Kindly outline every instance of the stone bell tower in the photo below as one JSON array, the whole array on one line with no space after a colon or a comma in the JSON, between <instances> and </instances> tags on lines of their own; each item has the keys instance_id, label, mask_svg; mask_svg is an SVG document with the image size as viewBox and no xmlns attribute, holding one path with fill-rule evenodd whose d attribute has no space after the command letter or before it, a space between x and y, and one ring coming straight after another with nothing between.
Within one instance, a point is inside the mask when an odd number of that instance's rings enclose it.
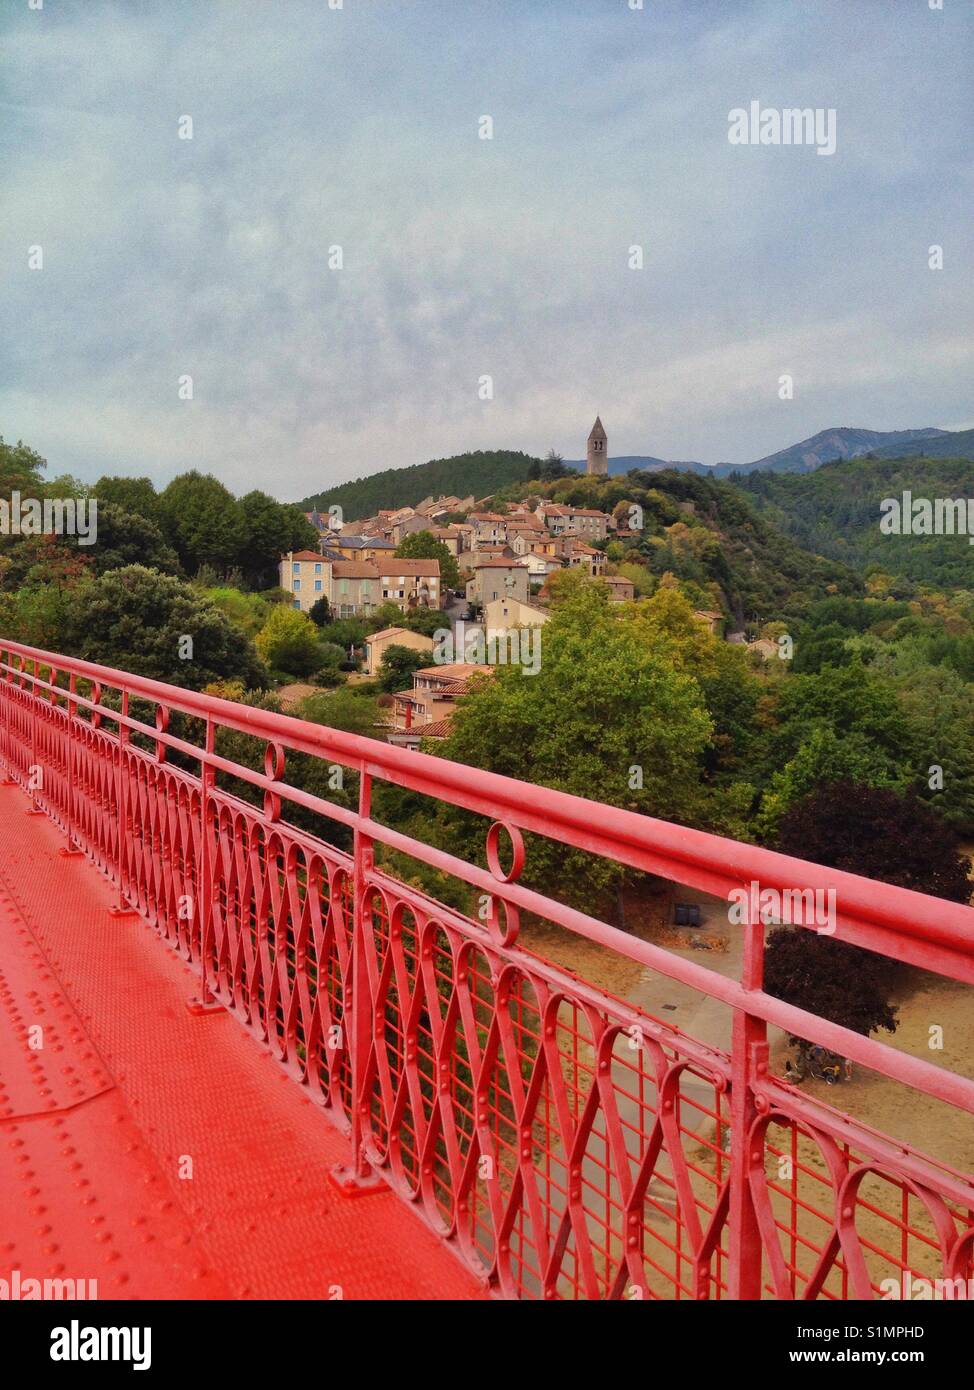
<instances>
[{"instance_id":1,"label":"stone bell tower","mask_svg":"<svg viewBox=\"0 0 974 1390\"><path fill-rule=\"evenodd\" d=\"M587 440L587 464L586 471L588 475L607 475L607 438L606 433L598 415Z\"/></svg>"}]
</instances>

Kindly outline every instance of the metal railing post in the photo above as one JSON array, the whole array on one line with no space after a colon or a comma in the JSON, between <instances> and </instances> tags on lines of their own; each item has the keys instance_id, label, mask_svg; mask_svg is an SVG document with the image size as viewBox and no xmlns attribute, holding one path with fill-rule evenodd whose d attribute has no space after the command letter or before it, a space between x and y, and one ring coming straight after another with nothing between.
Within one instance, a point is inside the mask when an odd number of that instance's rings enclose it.
<instances>
[{"instance_id":1,"label":"metal railing post","mask_svg":"<svg viewBox=\"0 0 974 1390\"><path fill-rule=\"evenodd\" d=\"M346 1006L343 1019L351 1074L351 1131L352 1161L350 1166L338 1165L332 1172L332 1178L345 1193L353 1194L384 1190L384 1184L364 1155L363 1137L369 1105L366 1093L366 1075L374 1027L365 948L367 876L374 861L373 840L362 830L362 823L371 817L371 775L363 764L360 771L358 806L358 820L353 833L353 887L352 938L349 968L350 984L346 982Z\"/></svg>"},{"instance_id":2,"label":"metal railing post","mask_svg":"<svg viewBox=\"0 0 974 1390\"><path fill-rule=\"evenodd\" d=\"M7 650L6 655L5 669L0 672L0 687L3 691L4 754L3 759L3 765L0 769L0 785L8 785L13 784L10 767L10 748L11 744L10 729L10 710L11 700L10 687L12 680L12 672L8 668L12 666L13 653Z\"/></svg>"},{"instance_id":3,"label":"metal railing post","mask_svg":"<svg viewBox=\"0 0 974 1390\"><path fill-rule=\"evenodd\" d=\"M752 1153L748 1140L757 1112L753 1083L767 1072L768 1049L766 1023L757 1017L740 1008L734 1010L732 1025L731 1141L729 1185L729 1296L733 1299L759 1300L762 1287L762 1244L750 1181L751 1172L764 1169L764 1147ZM750 921L751 912L742 928L744 935L741 983L745 990L760 991L763 985L764 929L761 919Z\"/></svg>"},{"instance_id":4,"label":"metal railing post","mask_svg":"<svg viewBox=\"0 0 974 1390\"><path fill-rule=\"evenodd\" d=\"M67 844L59 849L59 853L63 858L82 855L82 849L74 844L74 721L77 711L77 704L71 697L75 695L77 690L77 676L72 671L69 675L66 728L67 784L66 832L67 836Z\"/></svg>"},{"instance_id":5,"label":"metal railing post","mask_svg":"<svg viewBox=\"0 0 974 1390\"><path fill-rule=\"evenodd\" d=\"M223 1006L215 997L209 986L207 964L212 936L212 848L208 828L208 800L215 783L215 769L202 758L200 764L200 839L197 863L197 889L198 903L194 903L194 911L199 911L200 994L187 1000L187 1007L191 1013L198 1014L222 1011ZM212 714L206 714L205 748L206 754L213 754L215 746L215 727Z\"/></svg>"},{"instance_id":6,"label":"metal railing post","mask_svg":"<svg viewBox=\"0 0 974 1390\"><path fill-rule=\"evenodd\" d=\"M118 902L108 909L111 916L117 917L138 915L135 909L129 905L125 898L123 889L124 843L127 825L127 810L126 779L124 767L124 750L129 741L129 732L122 720L127 719L129 710L129 692L122 690L121 695L121 718L118 724L118 749L117 768L118 772L117 793L118 812L117 827L116 882Z\"/></svg>"},{"instance_id":7,"label":"metal railing post","mask_svg":"<svg viewBox=\"0 0 974 1390\"><path fill-rule=\"evenodd\" d=\"M39 768L37 757L37 731L39 698L37 691L37 683L39 679L40 663L36 657L33 661L33 682L30 686L30 719L31 741L31 760L28 772L28 791L31 802L25 814L39 816L45 814L44 810L37 804L35 778Z\"/></svg>"}]
</instances>

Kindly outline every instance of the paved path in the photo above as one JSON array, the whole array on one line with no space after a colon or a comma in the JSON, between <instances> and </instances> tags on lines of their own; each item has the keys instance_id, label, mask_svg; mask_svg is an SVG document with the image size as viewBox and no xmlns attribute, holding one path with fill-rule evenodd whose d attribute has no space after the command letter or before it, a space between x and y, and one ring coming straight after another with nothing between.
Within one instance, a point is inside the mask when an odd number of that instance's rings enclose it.
<instances>
[{"instance_id":1,"label":"paved path","mask_svg":"<svg viewBox=\"0 0 974 1390\"><path fill-rule=\"evenodd\" d=\"M185 1007L196 988L193 974L139 918L111 918L109 887L83 857L60 858L63 836L43 817L26 815L27 799L18 789L0 785L0 1279L96 1279L99 1298L466 1299L484 1296L480 1285L402 1202L389 1191L352 1200L339 1194L326 1175L334 1164L348 1161L347 1143L272 1058L225 1012L193 1017Z\"/></svg>"}]
</instances>

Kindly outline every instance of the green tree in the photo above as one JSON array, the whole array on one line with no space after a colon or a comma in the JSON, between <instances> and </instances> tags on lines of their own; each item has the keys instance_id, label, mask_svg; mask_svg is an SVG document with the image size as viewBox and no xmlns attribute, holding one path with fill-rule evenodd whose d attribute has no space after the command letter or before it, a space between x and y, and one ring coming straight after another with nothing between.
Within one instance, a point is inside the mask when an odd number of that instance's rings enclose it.
<instances>
[{"instance_id":1,"label":"green tree","mask_svg":"<svg viewBox=\"0 0 974 1390\"><path fill-rule=\"evenodd\" d=\"M240 498L238 504L242 520L242 530L238 540L238 561L248 582L255 587L267 587L277 581L281 556L287 552L291 528L282 506L261 490L253 490Z\"/></svg>"},{"instance_id":2,"label":"green tree","mask_svg":"<svg viewBox=\"0 0 974 1390\"><path fill-rule=\"evenodd\" d=\"M411 688L413 672L430 663L430 656L428 652L424 652L398 644L390 644L384 652L379 676L379 688L388 693L404 690Z\"/></svg>"},{"instance_id":3,"label":"green tree","mask_svg":"<svg viewBox=\"0 0 974 1390\"><path fill-rule=\"evenodd\" d=\"M47 465L42 456L21 441L14 445L8 444L0 436L0 496L9 498L12 491L17 490L24 496L39 496L43 486L43 473Z\"/></svg>"},{"instance_id":4,"label":"green tree","mask_svg":"<svg viewBox=\"0 0 974 1390\"><path fill-rule=\"evenodd\" d=\"M846 781L869 787L900 786L903 780L900 770L887 754L856 730L840 734L826 724L810 728L794 755L781 769L773 773L766 787L756 822L757 832L762 840L771 841L776 838L782 817L792 806L824 783Z\"/></svg>"},{"instance_id":5,"label":"green tree","mask_svg":"<svg viewBox=\"0 0 974 1390\"><path fill-rule=\"evenodd\" d=\"M186 583L136 564L109 571L75 592L67 638L67 650L80 657L187 688L201 689L213 681L238 679L248 686L261 684L264 676L252 643L233 627L226 615Z\"/></svg>"},{"instance_id":6,"label":"green tree","mask_svg":"<svg viewBox=\"0 0 974 1390\"><path fill-rule=\"evenodd\" d=\"M795 804L782 819L776 848L790 855L952 901L968 903L972 889L967 863L959 854L956 836L937 813L914 796L845 781L824 784ZM776 997L866 1035L878 1028L895 1031L897 1014L889 999L903 971L896 961L803 927L780 927L769 933L765 965L765 989Z\"/></svg>"},{"instance_id":7,"label":"green tree","mask_svg":"<svg viewBox=\"0 0 974 1390\"><path fill-rule=\"evenodd\" d=\"M323 595L313 603L309 611L309 617L317 626L322 627L326 625L330 619L330 606L327 598Z\"/></svg>"},{"instance_id":8,"label":"green tree","mask_svg":"<svg viewBox=\"0 0 974 1390\"><path fill-rule=\"evenodd\" d=\"M321 661L318 630L306 613L281 605L272 608L266 622L255 639L258 652L267 665L274 670L296 675L307 675L316 670Z\"/></svg>"},{"instance_id":9,"label":"green tree","mask_svg":"<svg viewBox=\"0 0 974 1390\"><path fill-rule=\"evenodd\" d=\"M379 720L379 710L376 698L351 686L344 686L333 692L318 692L305 698L299 705L300 717L314 723L325 725L344 732L375 737Z\"/></svg>"},{"instance_id":10,"label":"green tree","mask_svg":"<svg viewBox=\"0 0 974 1390\"><path fill-rule=\"evenodd\" d=\"M158 496L154 485L148 477L115 477L104 474L92 488L92 497L97 500L100 514L103 506L114 505L129 513L133 513L153 522L158 522Z\"/></svg>"},{"instance_id":11,"label":"green tree","mask_svg":"<svg viewBox=\"0 0 974 1390\"><path fill-rule=\"evenodd\" d=\"M541 667L535 676L524 675L519 665L499 666L475 683L457 705L452 735L441 746L442 755L465 763L648 814L693 823L703 811L699 766L713 729L697 680L680 670L669 652L648 645L638 625L612 609L603 585L578 582L565 589L549 623L542 629ZM622 887L623 871L619 865L531 836L526 881L585 906L606 908Z\"/></svg>"},{"instance_id":12,"label":"green tree","mask_svg":"<svg viewBox=\"0 0 974 1390\"><path fill-rule=\"evenodd\" d=\"M317 552L318 534L297 507L281 504L261 490L253 490L238 500L243 526L239 539L238 562L248 582L254 587L269 587L277 582L281 557L291 550L311 549Z\"/></svg>"},{"instance_id":13,"label":"green tree","mask_svg":"<svg viewBox=\"0 0 974 1390\"><path fill-rule=\"evenodd\" d=\"M246 533L244 514L228 489L214 477L194 470L177 476L158 497L158 508L164 533L174 547L187 574L195 575L201 565L210 565L223 574L237 563Z\"/></svg>"},{"instance_id":14,"label":"green tree","mask_svg":"<svg viewBox=\"0 0 974 1390\"><path fill-rule=\"evenodd\" d=\"M866 1036L880 1028L893 1033L897 1025L897 1010L889 1003L894 980L887 961L874 953L799 926L776 927L769 933L766 948L764 986L767 992L788 1003ZM806 1040L792 1036L804 1053L812 1045Z\"/></svg>"},{"instance_id":15,"label":"green tree","mask_svg":"<svg viewBox=\"0 0 974 1390\"><path fill-rule=\"evenodd\" d=\"M959 855L957 835L932 807L920 801L914 794L844 782L825 783L794 805L782 819L776 847L783 853L951 901L968 903L974 886L969 879L969 864Z\"/></svg>"},{"instance_id":16,"label":"green tree","mask_svg":"<svg viewBox=\"0 0 974 1390\"><path fill-rule=\"evenodd\" d=\"M460 581L459 570L456 559L445 544L434 537L430 531L424 530L405 536L397 548L395 554L399 558L426 559L439 560L441 584L453 588L457 587Z\"/></svg>"},{"instance_id":17,"label":"green tree","mask_svg":"<svg viewBox=\"0 0 974 1390\"><path fill-rule=\"evenodd\" d=\"M206 598L224 612L233 624L249 638L254 638L267 621L271 611L271 605L263 595L249 593L227 586L215 586L204 589Z\"/></svg>"},{"instance_id":18,"label":"green tree","mask_svg":"<svg viewBox=\"0 0 974 1390\"><path fill-rule=\"evenodd\" d=\"M137 564L168 574L179 574L179 562L175 551L166 541L157 525L140 513L126 510L116 504L99 502L97 513L97 540L90 550L96 573L103 574L109 570Z\"/></svg>"}]
</instances>

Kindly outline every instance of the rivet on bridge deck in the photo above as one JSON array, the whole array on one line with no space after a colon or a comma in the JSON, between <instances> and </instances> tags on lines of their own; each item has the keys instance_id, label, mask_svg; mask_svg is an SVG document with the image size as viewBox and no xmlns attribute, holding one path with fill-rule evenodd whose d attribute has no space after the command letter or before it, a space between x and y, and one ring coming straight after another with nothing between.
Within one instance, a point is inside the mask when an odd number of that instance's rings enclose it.
<instances>
[{"instance_id":1,"label":"rivet on bridge deck","mask_svg":"<svg viewBox=\"0 0 974 1390\"><path fill-rule=\"evenodd\" d=\"M521 885L526 831L722 896L753 881L775 888L836 889L839 938L970 984L974 981L974 910L377 742L0 640L0 1278L97 1279L99 1297L224 1298L871 1298L888 1276L968 1278L974 1273L974 1182L966 1175L820 1102L769 1073L767 1027L773 1023L957 1109L965 1124L974 1112L974 1082L786 1004L762 992L763 927L747 923L742 979L735 982ZM711 1048L530 952L517 941L521 911L557 924L718 1000L733 1016L731 1052ZM383 780L489 818L486 870L405 835L372 816L374 782ZM403 883L376 864L375 845L386 845L463 881L491 899L490 920L481 924ZM358 774L358 806L354 811L288 785L287 758L298 750ZM289 823L288 806L303 805L351 832L350 853ZM261 773L217 753L219 728L250 735L267 748ZM221 774L251 784L257 806L220 786Z\"/></svg>"}]
</instances>

